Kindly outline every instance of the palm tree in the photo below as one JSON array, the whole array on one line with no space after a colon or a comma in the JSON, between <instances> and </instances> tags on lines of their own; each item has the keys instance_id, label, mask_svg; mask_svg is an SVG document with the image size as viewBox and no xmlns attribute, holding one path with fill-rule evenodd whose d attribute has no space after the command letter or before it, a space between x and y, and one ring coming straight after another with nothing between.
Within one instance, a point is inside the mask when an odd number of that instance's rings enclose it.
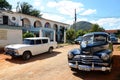
<instances>
[{"instance_id":1,"label":"palm tree","mask_svg":"<svg viewBox=\"0 0 120 80\"><path fill-rule=\"evenodd\" d=\"M37 17L41 17L43 15L39 13L41 12L40 11L35 9L33 9L32 5L31 5L26 2L24 2L20 4L20 8L18 12L21 13L33 16Z\"/></svg>"},{"instance_id":2,"label":"palm tree","mask_svg":"<svg viewBox=\"0 0 120 80\"><path fill-rule=\"evenodd\" d=\"M24 2L20 4L20 8L19 13L28 14L29 16L32 8L32 6L31 5L25 2Z\"/></svg>"},{"instance_id":3,"label":"palm tree","mask_svg":"<svg viewBox=\"0 0 120 80\"><path fill-rule=\"evenodd\" d=\"M5 0L0 0L0 10L11 10L12 6Z\"/></svg>"}]
</instances>

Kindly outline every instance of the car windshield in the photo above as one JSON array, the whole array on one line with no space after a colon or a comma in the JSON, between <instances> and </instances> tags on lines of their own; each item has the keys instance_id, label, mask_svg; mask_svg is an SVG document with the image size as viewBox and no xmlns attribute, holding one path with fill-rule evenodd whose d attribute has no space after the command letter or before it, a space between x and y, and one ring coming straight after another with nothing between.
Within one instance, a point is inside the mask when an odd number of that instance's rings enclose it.
<instances>
[{"instance_id":1,"label":"car windshield","mask_svg":"<svg viewBox=\"0 0 120 80\"><path fill-rule=\"evenodd\" d=\"M83 41L87 41L87 43L105 43L107 39L105 36L106 35L86 35L88 36L84 36Z\"/></svg>"},{"instance_id":2,"label":"car windshield","mask_svg":"<svg viewBox=\"0 0 120 80\"><path fill-rule=\"evenodd\" d=\"M32 44L34 44L34 40L24 39L23 43L26 44L34 45Z\"/></svg>"},{"instance_id":3,"label":"car windshield","mask_svg":"<svg viewBox=\"0 0 120 80\"><path fill-rule=\"evenodd\" d=\"M95 36L91 35L88 35L83 37L83 41L87 41L87 43L92 43L93 41L93 37Z\"/></svg>"}]
</instances>

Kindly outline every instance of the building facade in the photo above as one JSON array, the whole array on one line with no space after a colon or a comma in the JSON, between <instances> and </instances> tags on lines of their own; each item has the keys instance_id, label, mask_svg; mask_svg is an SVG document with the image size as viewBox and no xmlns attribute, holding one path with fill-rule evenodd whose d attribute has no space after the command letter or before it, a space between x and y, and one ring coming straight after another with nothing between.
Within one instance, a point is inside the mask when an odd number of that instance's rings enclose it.
<instances>
[{"instance_id":1,"label":"building facade","mask_svg":"<svg viewBox=\"0 0 120 80\"><path fill-rule=\"evenodd\" d=\"M39 30L42 29L44 29L43 33L42 34L42 35L47 36L45 37L49 36L49 35L53 29L55 32L55 40L58 42L66 42L66 30L69 26L69 24L67 24L55 21L50 20L43 18L38 18L36 17L23 14L10 11L0 11L0 24L3 25L8 25L12 27L12 26L21 27L22 27L23 31L28 31L28 30L32 32L33 32L38 38L41 34L39 34Z\"/></svg>"}]
</instances>

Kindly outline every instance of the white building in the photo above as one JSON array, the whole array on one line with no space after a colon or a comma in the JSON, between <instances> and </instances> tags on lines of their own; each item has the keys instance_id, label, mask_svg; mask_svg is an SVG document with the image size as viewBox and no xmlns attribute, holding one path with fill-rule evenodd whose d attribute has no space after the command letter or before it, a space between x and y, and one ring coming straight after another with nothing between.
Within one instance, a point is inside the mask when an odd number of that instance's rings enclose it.
<instances>
[{"instance_id":1,"label":"white building","mask_svg":"<svg viewBox=\"0 0 120 80\"><path fill-rule=\"evenodd\" d=\"M47 36L52 35L54 34L50 34L52 33L50 32L55 30L55 38L57 42L66 42L66 32L65 32L66 30L69 26L69 24L67 24L55 21L42 18L38 18L36 17L23 14L10 11L0 11L0 25L1 23L0 27L2 25L9 25L11 27L18 28L18 27L22 29L24 33L24 31L30 31L34 33L37 37L40 36ZM41 29L45 31L42 31L42 33L38 31L42 30Z\"/></svg>"}]
</instances>

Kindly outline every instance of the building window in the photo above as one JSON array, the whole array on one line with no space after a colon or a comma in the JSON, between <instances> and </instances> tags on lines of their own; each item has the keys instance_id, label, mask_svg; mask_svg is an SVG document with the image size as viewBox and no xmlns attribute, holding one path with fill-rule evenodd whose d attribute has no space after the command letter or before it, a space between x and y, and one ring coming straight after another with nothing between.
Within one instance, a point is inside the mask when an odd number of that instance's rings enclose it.
<instances>
[{"instance_id":1,"label":"building window","mask_svg":"<svg viewBox=\"0 0 120 80\"><path fill-rule=\"evenodd\" d=\"M17 19L14 17L12 17L12 20L15 21Z\"/></svg>"}]
</instances>

